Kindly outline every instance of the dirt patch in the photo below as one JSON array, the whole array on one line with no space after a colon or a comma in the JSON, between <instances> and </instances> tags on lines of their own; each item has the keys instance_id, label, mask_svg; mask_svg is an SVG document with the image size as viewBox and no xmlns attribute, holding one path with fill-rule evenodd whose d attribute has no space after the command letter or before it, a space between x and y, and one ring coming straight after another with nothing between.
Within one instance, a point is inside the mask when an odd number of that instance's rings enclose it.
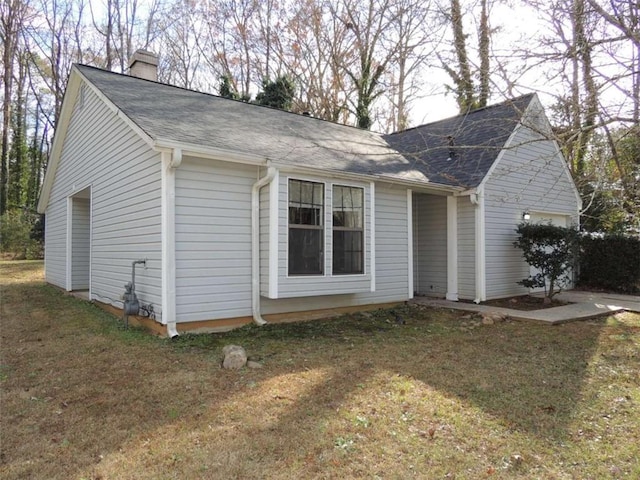
<instances>
[{"instance_id":1,"label":"dirt patch","mask_svg":"<svg viewBox=\"0 0 640 480\"><path fill-rule=\"evenodd\" d=\"M490 300L480 303L480 305L514 309L515 310L530 311L556 307L570 304L570 302L566 302L555 300L551 303L545 304L543 298L526 295L517 296L500 299ZM461 302L468 303L473 303L470 301L461 300Z\"/></svg>"}]
</instances>

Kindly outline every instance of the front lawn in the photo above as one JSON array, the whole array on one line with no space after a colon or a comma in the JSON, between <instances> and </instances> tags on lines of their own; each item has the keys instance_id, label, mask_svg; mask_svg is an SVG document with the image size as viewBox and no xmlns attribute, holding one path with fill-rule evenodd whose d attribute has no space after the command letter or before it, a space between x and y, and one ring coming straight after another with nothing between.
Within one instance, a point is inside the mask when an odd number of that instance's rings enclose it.
<instances>
[{"instance_id":1,"label":"front lawn","mask_svg":"<svg viewBox=\"0 0 640 480\"><path fill-rule=\"evenodd\" d=\"M349 478L565 479L640 478L640 315L627 313L589 321L554 326L509 322L468 329L462 312L422 307L410 307L299 324L251 326L225 334L182 337L173 341L156 338L136 330L125 331L117 318L43 283L41 262L0 262L1 336L0 365L1 407L0 477L4 479L182 479L201 478L276 479ZM227 371L220 368L222 346L232 343L242 345L264 368Z\"/></svg>"}]
</instances>

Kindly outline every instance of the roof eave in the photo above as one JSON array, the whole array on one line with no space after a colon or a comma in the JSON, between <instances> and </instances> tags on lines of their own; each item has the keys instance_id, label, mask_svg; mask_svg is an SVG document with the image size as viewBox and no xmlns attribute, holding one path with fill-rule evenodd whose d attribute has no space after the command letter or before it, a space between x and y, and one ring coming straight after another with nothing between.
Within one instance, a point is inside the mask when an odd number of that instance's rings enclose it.
<instances>
[{"instance_id":1,"label":"roof eave","mask_svg":"<svg viewBox=\"0 0 640 480\"><path fill-rule=\"evenodd\" d=\"M427 189L447 194L453 194L464 191L466 187L460 187L443 184L434 183L427 180L412 180L378 174L357 173L336 169L330 169L324 168L320 169L312 167L279 163L275 161L271 165L286 173L287 172L311 175L320 175L322 176L333 175L351 179L369 182L373 180L395 185L400 185L412 188L416 188Z\"/></svg>"},{"instance_id":2,"label":"roof eave","mask_svg":"<svg viewBox=\"0 0 640 480\"><path fill-rule=\"evenodd\" d=\"M163 151L180 149L184 155L215 160L261 166L266 165L270 159L266 156L257 155L236 151L201 145L159 138L152 141L152 147L158 151Z\"/></svg>"}]
</instances>

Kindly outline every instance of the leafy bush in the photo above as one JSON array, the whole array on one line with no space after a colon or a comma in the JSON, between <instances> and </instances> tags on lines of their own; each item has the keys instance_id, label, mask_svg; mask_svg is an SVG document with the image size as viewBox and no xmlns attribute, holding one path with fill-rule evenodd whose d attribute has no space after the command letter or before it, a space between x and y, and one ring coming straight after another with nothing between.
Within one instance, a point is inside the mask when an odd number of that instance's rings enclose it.
<instances>
[{"instance_id":1,"label":"leafy bush","mask_svg":"<svg viewBox=\"0 0 640 480\"><path fill-rule=\"evenodd\" d=\"M603 237L584 236L581 241L579 285L585 287L610 290L622 293L635 293L640 292L640 238L621 235L607 235Z\"/></svg>"},{"instance_id":2,"label":"leafy bush","mask_svg":"<svg viewBox=\"0 0 640 480\"><path fill-rule=\"evenodd\" d=\"M554 295L560 292L571 280L571 271L575 264L575 259L578 248L578 230L573 227L562 227L549 224L540 224L520 223L517 228L518 238L514 243L514 247L521 249L526 262L537 269L538 273L516 283L529 288L541 287L545 289L545 303L550 303Z\"/></svg>"},{"instance_id":3,"label":"leafy bush","mask_svg":"<svg viewBox=\"0 0 640 480\"><path fill-rule=\"evenodd\" d=\"M0 251L4 254L10 254L13 259L21 260L24 259L38 259L43 258L43 221L39 215L17 209L5 212L0 219Z\"/></svg>"}]
</instances>

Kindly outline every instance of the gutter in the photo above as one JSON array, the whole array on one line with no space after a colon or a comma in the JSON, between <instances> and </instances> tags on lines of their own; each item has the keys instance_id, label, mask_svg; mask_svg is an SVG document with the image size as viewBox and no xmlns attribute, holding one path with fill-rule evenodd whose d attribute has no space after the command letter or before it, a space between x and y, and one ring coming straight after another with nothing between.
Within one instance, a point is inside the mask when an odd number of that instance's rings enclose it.
<instances>
[{"instance_id":1,"label":"gutter","mask_svg":"<svg viewBox=\"0 0 640 480\"><path fill-rule=\"evenodd\" d=\"M268 323L261 317L260 306L260 264L259 237L260 233L259 222L259 195L261 188L271 182L275 177L278 171L275 167L271 166L271 162L267 161L268 170L265 176L257 180L253 185L251 193L251 225L252 229L251 240L251 265L252 287L252 314L254 322L258 325L262 326Z\"/></svg>"}]
</instances>

